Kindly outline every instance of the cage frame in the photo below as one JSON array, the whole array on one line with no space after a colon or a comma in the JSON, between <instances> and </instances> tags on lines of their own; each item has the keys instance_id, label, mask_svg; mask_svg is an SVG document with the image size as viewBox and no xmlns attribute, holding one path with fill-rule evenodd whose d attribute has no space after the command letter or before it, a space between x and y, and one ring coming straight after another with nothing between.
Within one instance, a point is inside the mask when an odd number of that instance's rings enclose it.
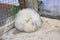
<instances>
[{"instance_id":1,"label":"cage frame","mask_svg":"<svg viewBox=\"0 0 60 40\"><path fill-rule=\"evenodd\" d=\"M4 34L6 32L14 27L14 20L12 20L14 17L14 16L7 18L8 21L11 17L11 19L12 21L7 24L2 26L1 28L0 26L0 35ZM0 3L0 7L3 8L4 8L8 9L13 8L11 7L15 5L3 4L5 3ZM38 10L38 0L34 0L36 1L33 0L33 2L34 5L31 6L33 6L33 10L34 8L37 12ZM24 2L23 6L24 6L26 6L20 9L27 8L29 6L29 2L28 1L30 0L23 0ZM21 4L20 2L22 1L19 1L20 6ZM32 0L30 1L31 3ZM22 7L22 6L21 6L21 7Z\"/></svg>"}]
</instances>

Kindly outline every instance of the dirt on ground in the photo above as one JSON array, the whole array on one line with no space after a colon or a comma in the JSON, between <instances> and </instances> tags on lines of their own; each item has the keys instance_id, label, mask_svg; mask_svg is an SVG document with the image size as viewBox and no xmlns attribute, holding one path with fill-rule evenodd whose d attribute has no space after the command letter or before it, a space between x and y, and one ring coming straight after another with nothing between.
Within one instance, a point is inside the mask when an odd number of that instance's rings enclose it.
<instances>
[{"instance_id":1,"label":"dirt on ground","mask_svg":"<svg viewBox=\"0 0 60 40\"><path fill-rule=\"evenodd\" d=\"M60 20L48 18L44 17L41 17L42 21L42 23L41 28L40 28L36 31L31 33L27 33L18 31L16 28L11 29L10 31L6 33L1 36L2 40L60 40Z\"/></svg>"}]
</instances>

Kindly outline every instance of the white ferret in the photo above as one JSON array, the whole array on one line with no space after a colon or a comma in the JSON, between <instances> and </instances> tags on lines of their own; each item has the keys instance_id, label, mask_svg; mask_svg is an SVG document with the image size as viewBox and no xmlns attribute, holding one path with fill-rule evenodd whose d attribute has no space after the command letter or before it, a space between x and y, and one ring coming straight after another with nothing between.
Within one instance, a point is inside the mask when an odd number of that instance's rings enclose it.
<instances>
[{"instance_id":1,"label":"white ferret","mask_svg":"<svg viewBox=\"0 0 60 40\"><path fill-rule=\"evenodd\" d=\"M41 28L41 19L39 14L34 10L30 8L25 8L27 9L23 9L18 12L15 17L15 28L16 28L21 31L28 32L32 32L36 31L40 26Z\"/></svg>"}]
</instances>

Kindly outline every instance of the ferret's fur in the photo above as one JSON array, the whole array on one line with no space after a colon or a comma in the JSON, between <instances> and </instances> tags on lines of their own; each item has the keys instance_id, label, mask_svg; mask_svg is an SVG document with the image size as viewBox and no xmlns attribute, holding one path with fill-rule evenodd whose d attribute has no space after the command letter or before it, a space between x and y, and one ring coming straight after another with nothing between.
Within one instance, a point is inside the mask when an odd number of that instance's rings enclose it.
<instances>
[{"instance_id":1,"label":"ferret's fur","mask_svg":"<svg viewBox=\"0 0 60 40\"><path fill-rule=\"evenodd\" d=\"M18 30L28 32L32 32L36 30L40 27L41 27L41 20L39 15L35 10L28 8L24 9L23 9L18 12L15 17L15 26Z\"/></svg>"}]
</instances>

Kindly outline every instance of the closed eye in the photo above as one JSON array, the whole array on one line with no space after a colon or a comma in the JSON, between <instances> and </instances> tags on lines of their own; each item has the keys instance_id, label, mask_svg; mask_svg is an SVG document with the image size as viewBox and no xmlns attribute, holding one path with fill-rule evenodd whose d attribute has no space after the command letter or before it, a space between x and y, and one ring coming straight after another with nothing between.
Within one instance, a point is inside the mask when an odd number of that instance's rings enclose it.
<instances>
[{"instance_id":1,"label":"closed eye","mask_svg":"<svg viewBox=\"0 0 60 40\"><path fill-rule=\"evenodd\" d=\"M28 22L32 19L30 17L26 22Z\"/></svg>"}]
</instances>

